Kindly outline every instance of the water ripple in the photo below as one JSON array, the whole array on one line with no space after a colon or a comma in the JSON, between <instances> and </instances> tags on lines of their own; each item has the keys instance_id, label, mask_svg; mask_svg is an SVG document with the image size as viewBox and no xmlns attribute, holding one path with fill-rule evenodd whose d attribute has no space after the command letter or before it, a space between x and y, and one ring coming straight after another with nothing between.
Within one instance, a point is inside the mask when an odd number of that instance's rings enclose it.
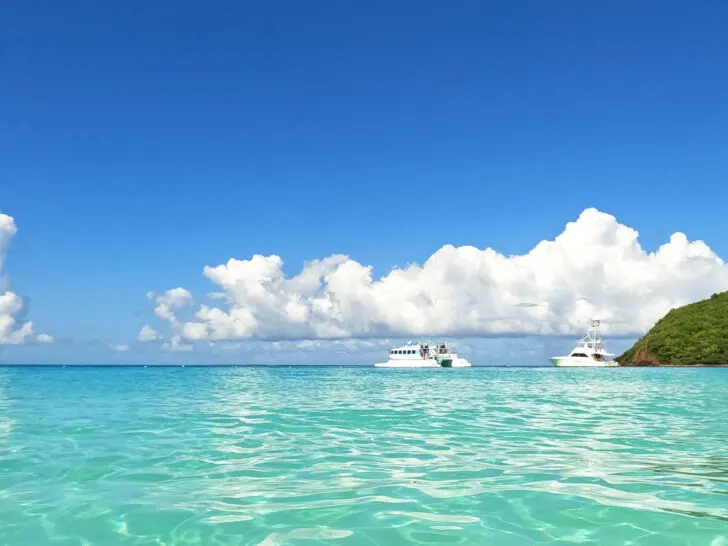
<instances>
[{"instance_id":1,"label":"water ripple","mask_svg":"<svg viewBox=\"0 0 728 546\"><path fill-rule=\"evenodd\" d=\"M0 544L158 545L421 544L664 544L728 546L728 369L631 370L479 369L447 371L300 368L26 369L0 369Z\"/></svg>"}]
</instances>

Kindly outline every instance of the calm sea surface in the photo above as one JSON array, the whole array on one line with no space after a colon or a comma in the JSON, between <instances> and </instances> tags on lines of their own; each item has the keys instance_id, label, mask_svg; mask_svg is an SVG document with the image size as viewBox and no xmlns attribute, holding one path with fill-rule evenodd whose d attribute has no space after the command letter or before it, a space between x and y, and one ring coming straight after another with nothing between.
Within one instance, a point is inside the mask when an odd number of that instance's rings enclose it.
<instances>
[{"instance_id":1,"label":"calm sea surface","mask_svg":"<svg viewBox=\"0 0 728 546\"><path fill-rule=\"evenodd\" d=\"M591 370L535 369L401 370L322 368L67 368L0 368L0 544L7 545L249 545L383 545L416 544L521 545L556 544L728 546L728 369L613 369Z\"/></svg>"}]
</instances>

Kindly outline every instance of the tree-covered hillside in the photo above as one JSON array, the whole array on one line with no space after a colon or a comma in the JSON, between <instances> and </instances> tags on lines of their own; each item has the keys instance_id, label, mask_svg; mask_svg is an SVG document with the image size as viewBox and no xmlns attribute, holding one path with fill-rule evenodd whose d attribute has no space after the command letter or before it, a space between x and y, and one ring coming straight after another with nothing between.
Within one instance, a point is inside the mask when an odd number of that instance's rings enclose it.
<instances>
[{"instance_id":1,"label":"tree-covered hillside","mask_svg":"<svg viewBox=\"0 0 728 546\"><path fill-rule=\"evenodd\" d=\"M728 364L728 292L723 292L705 300L672 310L664 317L643 337L630 349L616 359L623 365L679 365L702 364Z\"/></svg>"}]
</instances>

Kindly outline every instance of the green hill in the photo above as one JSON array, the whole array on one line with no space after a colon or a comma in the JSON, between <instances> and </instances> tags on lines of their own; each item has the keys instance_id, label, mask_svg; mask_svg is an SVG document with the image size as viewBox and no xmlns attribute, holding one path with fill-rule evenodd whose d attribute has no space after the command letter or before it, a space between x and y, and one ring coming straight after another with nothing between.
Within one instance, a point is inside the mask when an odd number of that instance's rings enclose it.
<instances>
[{"instance_id":1,"label":"green hill","mask_svg":"<svg viewBox=\"0 0 728 546\"><path fill-rule=\"evenodd\" d=\"M672 310L654 325L655 326L632 347L617 359L620 364L630 366L671 365L728 365L728 292L723 292L705 300Z\"/></svg>"}]
</instances>

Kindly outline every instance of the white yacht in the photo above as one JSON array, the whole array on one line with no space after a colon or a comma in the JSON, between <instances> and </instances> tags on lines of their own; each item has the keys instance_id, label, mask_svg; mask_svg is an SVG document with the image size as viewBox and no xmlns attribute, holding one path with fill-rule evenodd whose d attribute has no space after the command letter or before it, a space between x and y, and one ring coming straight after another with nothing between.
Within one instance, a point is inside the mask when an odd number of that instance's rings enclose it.
<instances>
[{"instance_id":1,"label":"white yacht","mask_svg":"<svg viewBox=\"0 0 728 546\"><path fill-rule=\"evenodd\" d=\"M607 352L599 333L600 324L600 320L591 320L590 325L587 331L587 336L579 340L574 348L568 356L559 356L550 358L551 362L558 367L609 367L618 366L617 362L609 358L615 356Z\"/></svg>"},{"instance_id":2,"label":"white yacht","mask_svg":"<svg viewBox=\"0 0 728 546\"><path fill-rule=\"evenodd\" d=\"M394 348L389 351L389 359L385 362L373 364L375 367L396 368L450 368L471 367L471 363L452 351L448 343L435 344L423 343L413 344L409 341L408 344L400 347Z\"/></svg>"}]
</instances>

